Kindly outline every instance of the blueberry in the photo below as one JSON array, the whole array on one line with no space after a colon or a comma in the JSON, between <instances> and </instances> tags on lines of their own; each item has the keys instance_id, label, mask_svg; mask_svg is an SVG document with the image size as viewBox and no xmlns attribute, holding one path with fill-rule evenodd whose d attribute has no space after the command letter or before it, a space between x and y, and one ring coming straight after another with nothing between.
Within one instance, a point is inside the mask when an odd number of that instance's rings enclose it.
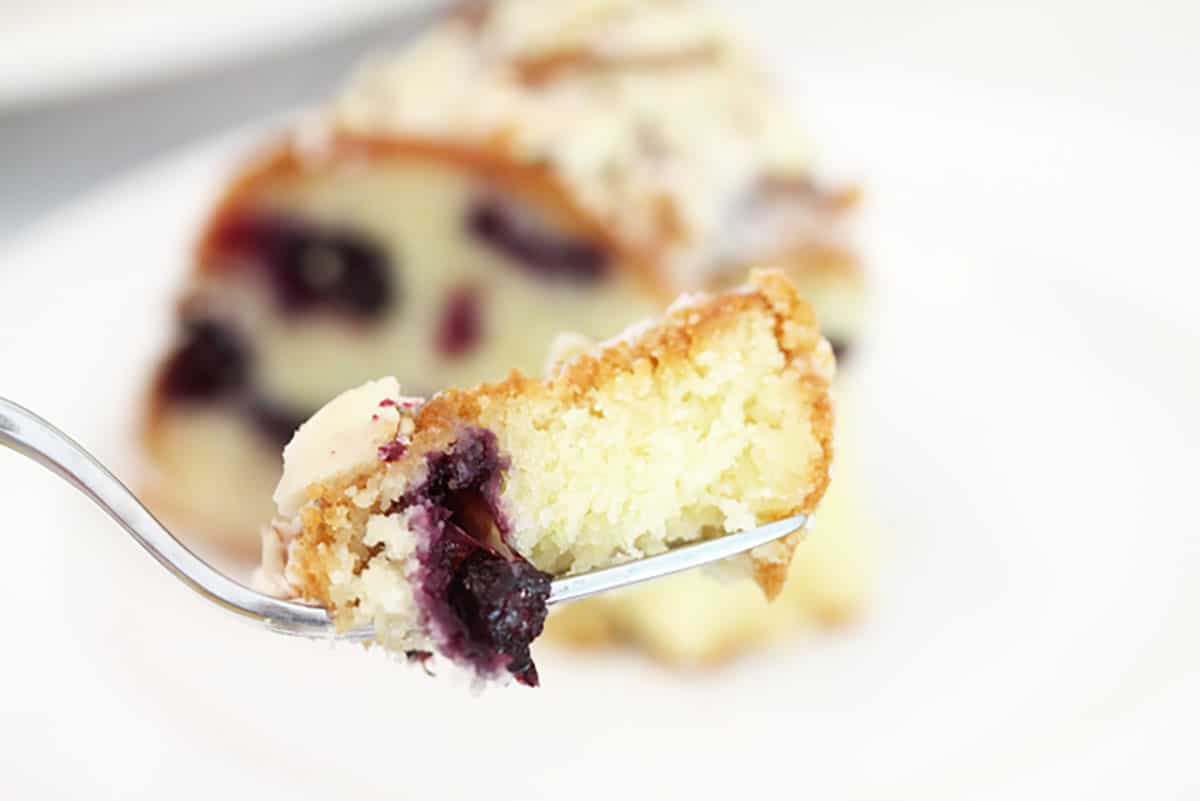
<instances>
[{"instance_id":1,"label":"blueberry","mask_svg":"<svg viewBox=\"0 0 1200 801\"><path fill-rule=\"evenodd\" d=\"M377 450L379 460L386 462L393 462L399 460L405 453L407 449L406 445L397 438L381 446Z\"/></svg>"},{"instance_id":2,"label":"blueberry","mask_svg":"<svg viewBox=\"0 0 1200 801\"><path fill-rule=\"evenodd\" d=\"M467 214L466 227L470 233L531 273L541 278L554 279L577 283L591 283L604 278L608 270L608 254L604 247L595 243L559 236L520 216L494 199L481 199L473 203Z\"/></svg>"},{"instance_id":3,"label":"blueberry","mask_svg":"<svg viewBox=\"0 0 1200 801\"><path fill-rule=\"evenodd\" d=\"M218 247L225 253L238 256L266 272L278 303L284 310L296 313L325 308L363 319L375 318L385 311L396 295L388 256L384 249L364 235L342 228L320 228L295 218L279 215L246 215L230 221L217 237Z\"/></svg>"},{"instance_id":4,"label":"blueberry","mask_svg":"<svg viewBox=\"0 0 1200 801\"><path fill-rule=\"evenodd\" d=\"M246 349L238 335L220 323L209 320L185 321L182 340L166 363L162 378L162 391L169 397L192 400L211 400L240 388L247 378L249 361Z\"/></svg>"},{"instance_id":5,"label":"blueberry","mask_svg":"<svg viewBox=\"0 0 1200 801\"><path fill-rule=\"evenodd\" d=\"M161 381L161 389L165 397L178 400L229 403L239 408L273 444L280 448L288 442L297 428L311 415L307 412L290 408L255 395L249 381L251 361L248 348L240 336L223 324L210 320L185 320L182 340L165 365Z\"/></svg>"},{"instance_id":6,"label":"blueberry","mask_svg":"<svg viewBox=\"0 0 1200 801\"><path fill-rule=\"evenodd\" d=\"M483 317L481 307L481 294L479 288L471 285L464 285L453 290L447 295L435 334L435 345L439 353L449 358L464 356L478 345L483 335Z\"/></svg>"},{"instance_id":7,"label":"blueberry","mask_svg":"<svg viewBox=\"0 0 1200 801\"><path fill-rule=\"evenodd\" d=\"M419 492L440 505L449 504L449 495L454 492L486 489L497 479L500 471L508 465L500 455L494 435L488 432L470 430L459 437L448 451L431 454L428 458L428 478Z\"/></svg>"},{"instance_id":8,"label":"blueberry","mask_svg":"<svg viewBox=\"0 0 1200 801\"><path fill-rule=\"evenodd\" d=\"M475 641L509 657L506 667L519 681L530 686L538 686L537 672L530 655L530 643L541 634L547 613L547 600L550 590L550 577L522 560L510 561L481 548L468 556L459 567L448 589L448 601Z\"/></svg>"}]
</instances>

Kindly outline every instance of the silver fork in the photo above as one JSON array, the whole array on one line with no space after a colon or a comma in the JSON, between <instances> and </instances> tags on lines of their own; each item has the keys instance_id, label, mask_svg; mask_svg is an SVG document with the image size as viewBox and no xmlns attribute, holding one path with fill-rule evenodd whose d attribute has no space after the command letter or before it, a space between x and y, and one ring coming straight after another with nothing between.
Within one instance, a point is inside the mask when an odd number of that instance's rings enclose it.
<instances>
[{"instance_id":1,"label":"silver fork","mask_svg":"<svg viewBox=\"0 0 1200 801\"><path fill-rule=\"evenodd\" d=\"M178 579L206 599L242 617L265 625L270 631L293 636L335 638L347 640L373 640L376 632L369 628L338 632L324 609L268 596L237 582L205 562L176 539L112 473L73 440L33 412L0 397L0 444L28 457L56 473L98 505L137 541L145 550ZM800 515L749 530L670 550L666 553L607 568L552 580L549 604L574 600L668 575L745 552L806 527L810 518Z\"/></svg>"}]
</instances>

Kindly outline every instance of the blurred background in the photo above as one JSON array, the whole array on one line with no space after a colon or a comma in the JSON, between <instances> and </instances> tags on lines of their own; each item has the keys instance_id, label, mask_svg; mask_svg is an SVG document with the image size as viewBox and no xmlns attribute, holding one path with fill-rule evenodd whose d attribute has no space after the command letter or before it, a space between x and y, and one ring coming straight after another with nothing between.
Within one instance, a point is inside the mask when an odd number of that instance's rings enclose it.
<instances>
[{"instance_id":1,"label":"blurred background","mask_svg":"<svg viewBox=\"0 0 1200 801\"><path fill-rule=\"evenodd\" d=\"M1200 706L1196 525L1190 516L1200 397L1200 256L1195 219L1200 172L1200 5L1182 0L1010 3L854 0L833 4L744 1L711 3L741 26L795 109L828 180L864 188L854 230L867 275L863 335L849 372L842 419L854 432L855 513L869 542L860 606L844 625L802 625L775 644L705 668L673 668L628 648L539 654L545 686L474 693L344 649L274 641L189 597L92 508L28 462L0 452L9 571L0 593L14 621L0 670L0 795L16 798L202 798L221 792L260 798L505 797L729 796L763 792L830 798L1190 798L1200 793L1189 747ZM190 245L224 180L290 115L331 98L366 53L401 47L443 11L436 1L149 3L142 0L0 0L0 392L54 420L126 476L136 469L133 426L148 367L165 347Z\"/></svg>"}]
</instances>

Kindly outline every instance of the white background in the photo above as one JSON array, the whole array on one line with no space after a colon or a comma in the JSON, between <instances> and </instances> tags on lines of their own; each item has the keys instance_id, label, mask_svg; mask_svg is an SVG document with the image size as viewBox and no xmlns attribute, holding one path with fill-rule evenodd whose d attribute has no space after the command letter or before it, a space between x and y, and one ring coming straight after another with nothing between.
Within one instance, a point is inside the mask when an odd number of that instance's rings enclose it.
<instances>
[{"instance_id":1,"label":"white background","mask_svg":"<svg viewBox=\"0 0 1200 801\"><path fill-rule=\"evenodd\" d=\"M809 119L824 161L867 185L862 237L873 272L873 339L861 356L859 422L880 538L879 582L869 616L842 637L811 636L717 672L681 678L625 654L588 659L550 651L540 658L545 688L491 692L479 697L354 652L271 639L196 603L65 486L10 454L0 454L8 569L0 596L12 622L0 669L0 796L19 798L328 798L781 796L830 799L1197 798L1200 787L1193 756L1200 672L1200 543L1193 505L1200 401L1197 220L1200 14L1193 3L887 3L862 0L808 6L760 1L736 4ZM0 115L0 203L10 232L102 177L138 170L25 228L0 255L0 393L12 394L60 423L120 470L128 467L128 400L159 343L194 219L253 133L143 163L148 155L326 94L356 50L382 32L165 83ZM131 298L149 311L128 315Z\"/></svg>"}]
</instances>

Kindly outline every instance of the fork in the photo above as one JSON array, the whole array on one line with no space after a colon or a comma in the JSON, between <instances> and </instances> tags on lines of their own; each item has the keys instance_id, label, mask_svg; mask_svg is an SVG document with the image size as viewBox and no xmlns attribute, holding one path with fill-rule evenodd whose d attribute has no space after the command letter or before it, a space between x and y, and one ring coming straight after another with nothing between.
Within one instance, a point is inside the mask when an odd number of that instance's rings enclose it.
<instances>
[{"instance_id":1,"label":"fork","mask_svg":"<svg viewBox=\"0 0 1200 801\"><path fill-rule=\"evenodd\" d=\"M99 506L157 561L183 583L209 601L241 617L264 625L269 631L294 636L362 641L375 639L375 630L369 627L338 632L325 609L265 595L225 575L189 550L147 510L134 494L101 463L68 436L28 409L0 397L0 444L52 470ZM752 529L669 550L658 555L552 581L548 604L562 603L647 581L742 553L808 527L810 516L798 515Z\"/></svg>"}]
</instances>

